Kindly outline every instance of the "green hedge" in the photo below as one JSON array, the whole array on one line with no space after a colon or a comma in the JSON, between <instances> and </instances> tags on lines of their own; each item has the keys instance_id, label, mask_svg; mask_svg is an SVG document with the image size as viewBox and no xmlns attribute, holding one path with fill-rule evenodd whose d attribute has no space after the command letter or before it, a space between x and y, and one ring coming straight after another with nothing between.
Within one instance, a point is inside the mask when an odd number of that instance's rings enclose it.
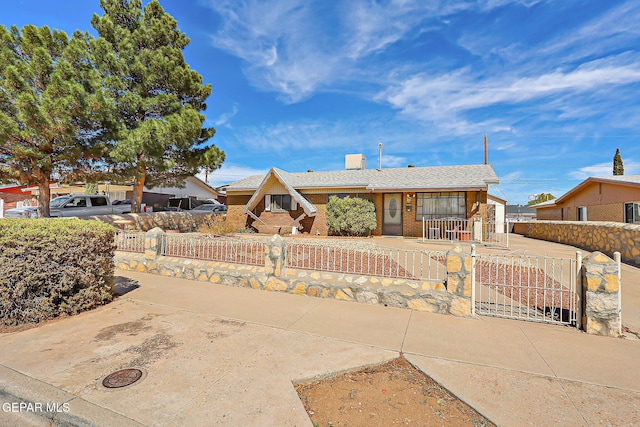
<instances>
[{"instance_id":1,"label":"green hedge","mask_svg":"<svg viewBox=\"0 0 640 427\"><path fill-rule=\"evenodd\" d=\"M113 226L99 222L75 219L0 219L0 323L7 325L38 322L67 314L75 314L109 302L112 298L110 291L113 282L115 245Z\"/></svg>"},{"instance_id":2,"label":"green hedge","mask_svg":"<svg viewBox=\"0 0 640 427\"><path fill-rule=\"evenodd\" d=\"M375 229L377 225L375 213L375 206L373 202L367 199L346 197L341 199L335 196L331 196L326 206L327 212L327 225L331 234L345 236L367 236Z\"/></svg>"}]
</instances>

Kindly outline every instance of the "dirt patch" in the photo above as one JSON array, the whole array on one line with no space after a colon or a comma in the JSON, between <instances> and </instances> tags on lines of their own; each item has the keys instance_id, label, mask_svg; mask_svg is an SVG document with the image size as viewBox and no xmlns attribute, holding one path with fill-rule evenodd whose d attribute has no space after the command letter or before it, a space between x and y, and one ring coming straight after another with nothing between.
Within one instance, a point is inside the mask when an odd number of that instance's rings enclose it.
<instances>
[{"instance_id":1,"label":"dirt patch","mask_svg":"<svg viewBox=\"0 0 640 427\"><path fill-rule=\"evenodd\" d=\"M318 427L341 426L403 425L424 426L495 426L471 407L457 398L444 388L413 366L405 358L401 357L384 364L305 384L297 384L295 387L314 426Z\"/></svg>"},{"instance_id":2,"label":"dirt patch","mask_svg":"<svg viewBox=\"0 0 640 427\"><path fill-rule=\"evenodd\" d=\"M242 330L246 323L238 321L222 319L215 319L209 322L216 329L206 331L207 338L213 342L213 340L218 339L225 338ZM225 328L224 330L221 330L221 326Z\"/></svg>"},{"instance_id":3,"label":"dirt patch","mask_svg":"<svg viewBox=\"0 0 640 427\"><path fill-rule=\"evenodd\" d=\"M150 330L152 328L144 323L152 319L152 316L146 316L136 321L122 323L106 327L101 329L98 334L94 337L94 341L103 341L113 339L119 334L126 334L129 336L134 336L141 332Z\"/></svg>"},{"instance_id":4,"label":"dirt patch","mask_svg":"<svg viewBox=\"0 0 640 427\"><path fill-rule=\"evenodd\" d=\"M179 343L172 340L170 335L163 332L161 332L151 337L146 339L142 344L128 348L126 352L137 356L127 364L130 366L146 366L159 359L166 357L166 353L177 346Z\"/></svg>"}]
</instances>

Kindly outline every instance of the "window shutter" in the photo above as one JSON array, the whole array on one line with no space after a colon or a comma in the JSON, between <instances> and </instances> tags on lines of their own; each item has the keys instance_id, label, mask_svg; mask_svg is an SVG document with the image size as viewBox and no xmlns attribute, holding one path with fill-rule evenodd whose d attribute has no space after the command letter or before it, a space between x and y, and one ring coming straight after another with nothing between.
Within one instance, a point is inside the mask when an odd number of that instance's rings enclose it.
<instances>
[{"instance_id":1,"label":"window shutter","mask_svg":"<svg viewBox=\"0 0 640 427\"><path fill-rule=\"evenodd\" d=\"M271 195L265 195L265 208L264 210L268 212L271 211Z\"/></svg>"},{"instance_id":2,"label":"window shutter","mask_svg":"<svg viewBox=\"0 0 640 427\"><path fill-rule=\"evenodd\" d=\"M298 209L298 205L297 200L292 197L291 202L291 210L294 211Z\"/></svg>"}]
</instances>

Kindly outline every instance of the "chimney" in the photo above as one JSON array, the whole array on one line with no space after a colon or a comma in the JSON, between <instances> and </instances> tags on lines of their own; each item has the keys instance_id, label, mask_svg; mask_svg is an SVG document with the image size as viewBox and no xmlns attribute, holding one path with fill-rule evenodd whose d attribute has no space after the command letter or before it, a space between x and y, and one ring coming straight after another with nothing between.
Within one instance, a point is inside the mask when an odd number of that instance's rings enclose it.
<instances>
[{"instance_id":1,"label":"chimney","mask_svg":"<svg viewBox=\"0 0 640 427\"><path fill-rule=\"evenodd\" d=\"M381 143L378 144L379 150L379 163L378 170L381 170L382 168L382 150L383 144Z\"/></svg>"},{"instance_id":2,"label":"chimney","mask_svg":"<svg viewBox=\"0 0 640 427\"><path fill-rule=\"evenodd\" d=\"M345 169L350 170L361 170L366 169L366 157L362 154L346 154L345 157Z\"/></svg>"}]
</instances>

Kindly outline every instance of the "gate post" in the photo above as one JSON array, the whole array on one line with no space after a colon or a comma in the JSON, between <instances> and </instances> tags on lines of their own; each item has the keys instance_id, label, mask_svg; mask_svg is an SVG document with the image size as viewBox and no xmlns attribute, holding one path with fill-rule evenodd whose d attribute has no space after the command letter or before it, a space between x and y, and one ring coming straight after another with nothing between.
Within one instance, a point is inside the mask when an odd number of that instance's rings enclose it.
<instances>
[{"instance_id":1,"label":"gate post","mask_svg":"<svg viewBox=\"0 0 640 427\"><path fill-rule=\"evenodd\" d=\"M472 258L470 254L462 249L461 246L457 245L446 253L446 264L447 268L446 277L446 289L453 297L451 301L450 314L458 316L468 316L472 315L473 306L472 301L472 294L473 290L471 274L472 268Z\"/></svg>"},{"instance_id":2,"label":"gate post","mask_svg":"<svg viewBox=\"0 0 640 427\"><path fill-rule=\"evenodd\" d=\"M583 293L584 298L583 307L583 328L589 334L619 337L621 328L620 285L618 264L605 255L599 252L594 252L584 260L582 271Z\"/></svg>"},{"instance_id":3,"label":"gate post","mask_svg":"<svg viewBox=\"0 0 640 427\"><path fill-rule=\"evenodd\" d=\"M269 241L265 247L265 266L267 275L279 277L284 275L284 271L287 265L286 260L287 256L286 245L281 236L276 234Z\"/></svg>"}]
</instances>

